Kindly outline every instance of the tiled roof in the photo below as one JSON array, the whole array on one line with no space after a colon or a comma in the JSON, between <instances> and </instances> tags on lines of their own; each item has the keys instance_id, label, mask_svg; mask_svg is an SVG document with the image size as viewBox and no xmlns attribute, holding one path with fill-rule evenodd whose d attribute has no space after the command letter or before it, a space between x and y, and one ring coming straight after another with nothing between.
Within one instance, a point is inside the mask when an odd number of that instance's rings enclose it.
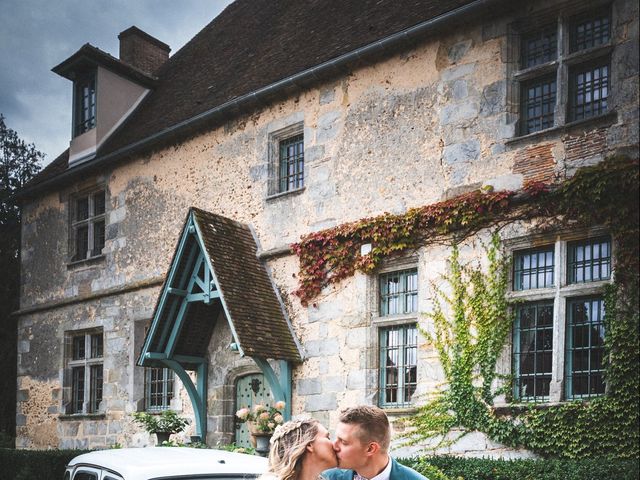
<instances>
[{"instance_id":1,"label":"tiled roof","mask_svg":"<svg viewBox=\"0 0 640 480\"><path fill-rule=\"evenodd\" d=\"M299 362L301 358L291 328L286 319L270 278L265 267L256 256L257 248L252 232L248 226L224 217L201 210L192 207L192 214L199 229L228 313L241 347L245 355L288 360Z\"/></svg>"},{"instance_id":2,"label":"tiled roof","mask_svg":"<svg viewBox=\"0 0 640 480\"><path fill-rule=\"evenodd\" d=\"M224 308L229 325L235 333L234 337L245 355L300 362L301 356L292 330L265 266L256 256L257 248L252 232L248 226L218 215L191 207L181 238L185 238L184 244L179 240L169 270L176 273L172 276L169 272L159 295L153 315L154 323L148 333L151 337L145 340L149 352L161 353L166 351L169 339L163 332L174 328L183 298L175 295L167 294L168 289L186 290L196 263L197 254L201 251L200 242L204 245L206 258L211 266L221 298L208 304L192 301L186 309L173 354L194 357L205 357L217 321ZM192 234L185 234L194 221L200 240ZM150 364L142 356L141 364Z\"/></svg>"},{"instance_id":3,"label":"tiled roof","mask_svg":"<svg viewBox=\"0 0 640 480\"><path fill-rule=\"evenodd\" d=\"M100 149L93 163L99 163L101 158L163 134L234 99L242 97L281 80L371 44L394 34L472 3L482 6L489 0L286 0L236 0L181 49L159 70L157 86L128 119ZM41 178L34 181L41 184Z\"/></svg>"}]
</instances>

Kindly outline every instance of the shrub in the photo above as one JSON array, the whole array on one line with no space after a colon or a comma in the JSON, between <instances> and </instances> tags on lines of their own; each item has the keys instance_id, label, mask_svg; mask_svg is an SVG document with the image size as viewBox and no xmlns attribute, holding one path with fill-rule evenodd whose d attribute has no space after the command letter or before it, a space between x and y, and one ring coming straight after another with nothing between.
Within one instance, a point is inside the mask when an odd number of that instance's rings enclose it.
<instances>
[{"instance_id":1,"label":"shrub","mask_svg":"<svg viewBox=\"0 0 640 480\"><path fill-rule=\"evenodd\" d=\"M449 456L431 456L411 459L400 459L401 463L411 467L423 474L431 480L441 480L430 473L435 466L451 480L600 480L610 478L618 480L636 480L640 474L640 464L638 459L596 459L592 458L575 460L557 459L532 460L528 459L512 460L498 460L483 458L465 458Z\"/></svg>"},{"instance_id":2,"label":"shrub","mask_svg":"<svg viewBox=\"0 0 640 480\"><path fill-rule=\"evenodd\" d=\"M63 478L65 467L70 460L76 456L86 452L89 450L30 450L8 449L0 449L0 480L24 480L28 479L49 480L60 480Z\"/></svg>"}]
</instances>

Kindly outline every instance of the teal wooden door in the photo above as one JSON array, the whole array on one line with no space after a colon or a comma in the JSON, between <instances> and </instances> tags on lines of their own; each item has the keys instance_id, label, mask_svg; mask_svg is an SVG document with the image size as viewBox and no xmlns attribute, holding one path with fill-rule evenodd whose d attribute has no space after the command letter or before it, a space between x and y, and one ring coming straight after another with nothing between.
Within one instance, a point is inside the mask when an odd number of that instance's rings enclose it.
<instances>
[{"instance_id":1,"label":"teal wooden door","mask_svg":"<svg viewBox=\"0 0 640 480\"><path fill-rule=\"evenodd\" d=\"M239 378L236 383L236 410L245 407L251 408L256 404L260 404L268 406L272 404L272 399L271 392L262 374L257 373L244 376ZM246 423L241 423L236 421L235 442L237 446L247 447L251 447L250 437L248 427Z\"/></svg>"}]
</instances>

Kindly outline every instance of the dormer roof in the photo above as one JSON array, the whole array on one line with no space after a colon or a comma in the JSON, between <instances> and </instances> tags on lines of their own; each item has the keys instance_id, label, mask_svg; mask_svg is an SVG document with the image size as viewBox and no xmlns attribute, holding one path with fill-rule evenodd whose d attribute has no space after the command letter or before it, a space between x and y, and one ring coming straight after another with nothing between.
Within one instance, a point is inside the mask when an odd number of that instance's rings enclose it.
<instances>
[{"instance_id":1,"label":"dormer roof","mask_svg":"<svg viewBox=\"0 0 640 480\"><path fill-rule=\"evenodd\" d=\"M148 88L153 88L158 82L157 78L132 66L88 43L87 43L71 56L53 68L52 71L65 78L72 81L76 80L77 76L88 70L94 69L99 66L111 71L125 78Z\"/></svg>"}]
</instances>

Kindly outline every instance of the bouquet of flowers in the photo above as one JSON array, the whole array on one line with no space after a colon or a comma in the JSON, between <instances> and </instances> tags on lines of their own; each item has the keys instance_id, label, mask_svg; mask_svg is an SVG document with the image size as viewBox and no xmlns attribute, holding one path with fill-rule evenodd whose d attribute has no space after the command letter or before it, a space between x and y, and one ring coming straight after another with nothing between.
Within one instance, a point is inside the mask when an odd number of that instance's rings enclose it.
<instances>
[{"instance_id":1,"label":"bouquet of flowers","mask_svg":"<svg viewBox=\"0 0 640 480\"><path fill-rule=\"evenodd\" d=\"M277 426L284 422L284 418L282 412L286 404L282 401L278 401L272 406L267 406L259 404L254 405L252 409L246 407L239 409L236 413L236 417L242 422L247 422L249 427L251 434L260 433L272 434Z\"/></svg>"}]
</instances>

